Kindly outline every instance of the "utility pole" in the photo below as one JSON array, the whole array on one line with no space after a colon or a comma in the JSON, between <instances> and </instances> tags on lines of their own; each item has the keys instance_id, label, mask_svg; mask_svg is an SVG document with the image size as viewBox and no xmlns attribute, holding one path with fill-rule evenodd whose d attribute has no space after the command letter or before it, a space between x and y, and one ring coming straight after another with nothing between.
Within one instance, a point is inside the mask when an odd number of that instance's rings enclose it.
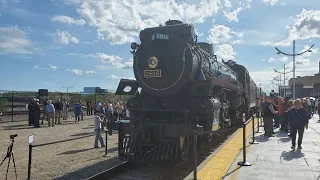
<instances>
[{"instance_id":1,"label":"utility pole","mask_svg":"<svg viewBox=\"0 0 320 180\"><path fill-rule=\"evenodd\" d=\"M68 93L68 89L71 88L73 88L73 86L66 86L68 87L63 87L61 88L66 88L67 89L67 93Z\"/></svg>"},{"instance_id":2,"label":"utility pole","mask_svg":"<svg viewBox=\"0 0 320 180\"><path fill-rule=\"evenodd\" d=\"M285 53L281 51L276 47L274 48L277 50L277 54L282 54L288 56L292 56L293 58L293 79L292 81L293 85L293 89L292 93L293 95L293 99L295 99L295 57L303 54L307 52L312 52L312 47L313 49L314 43L311 47L304 51L300 53L297 53L296 55L295 50L295 40L293 40L293 53L291 54Z\"/></svg>"},{"instance_id":3,"label":"utility pole","mask_svg":"<svg viewBox=\"0 0 320 180\"><path fill-rule=\"evenodd\" d=\"M292 71L286 72L286 69L289 68L285 66L285 63L284 65L284 71L283 72L277 71L277 70L273 68L275 72L280 74L280 83L281 81L281 74L285 75L284 76L283 81L284 81L283 86L283 91L284 91L283 95L284 99L286 96L285 81L286 81L285 74L286 74L290 73L294 71L294 69L290 70ZM280 93L279 91L279 96L281 96L281 89L279 85L279 89Z\"/></svg>"},{"instance_id":4,"label":"utility pole","mask_svg":"<svg viewBox=\"0 0 320 180\"><path fill-rule=\"evenodd\" d=\"M65 86L67 87L63 87L61 88L66 88L67 90L67 94L68 94L68 90L69 88L73 88L73 86ZM69 97L68 95L67 102L69 103Z\"/></svg>"}]
</instances>

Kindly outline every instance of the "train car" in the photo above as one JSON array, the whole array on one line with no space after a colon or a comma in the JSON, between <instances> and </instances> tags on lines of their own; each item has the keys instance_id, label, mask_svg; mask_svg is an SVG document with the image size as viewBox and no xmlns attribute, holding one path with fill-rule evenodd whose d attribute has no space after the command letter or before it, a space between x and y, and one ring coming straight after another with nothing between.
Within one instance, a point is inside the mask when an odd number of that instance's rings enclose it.
<instances>
[{"instance_id":1,"label":"train car","mask_svg":"<svg viewBox=\"0 0 320 180\"><path fill-rule=\"evenodd\" d=\"M160 160L168 160L172 159L181 160L187 159L192 150L193 130L209 132L243 124L243 114L249 117L250 108L254 108L257 95L257 89L247 70L242 66L230 61L223 63L219 62L214 54L212 44L198 42L193 25L183 23L177 20L168 20L165 26L147 28L141 31L139 36L141 44L133 43L131 45L134 62L133 69L136 80L121 79L115 95L136 95L127 101L127 105L130 115L130 123L126 128L120 146L120 156L128 161L137 162L154 162ZM205 143L211 135L207 133L198 137L198 142ZM136 90L141 87L141 92Z\"/></svg>"}]
</instances>

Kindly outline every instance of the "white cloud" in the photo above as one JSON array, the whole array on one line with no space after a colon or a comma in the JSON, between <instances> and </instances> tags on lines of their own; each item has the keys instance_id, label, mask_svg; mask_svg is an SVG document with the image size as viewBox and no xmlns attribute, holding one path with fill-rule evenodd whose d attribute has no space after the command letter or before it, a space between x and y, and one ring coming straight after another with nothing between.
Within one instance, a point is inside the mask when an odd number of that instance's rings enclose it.
<instances>
[{"instance_id":1,"label":"white cloud","mask_svg":"<svg viewBox=\"0 0 320 180\"><path fill-rule=\"evenodd\" d=\"M296 16L295 22L292 27L289 27L288 37L280 41L276 40L271 41L267 41L260 43L263 46L288 46L292 45L292 41L295 40L303 39L316 38L320 38L320 10L306 10L304 8L300 14Z\"/></svg>"},{"instance_id":2,"label":"white cloud","mask_svg":"<svg viewBox=\"0 0 320 180\"><path fill-rule=\"evenodd\" d=\"M278 3L280 1L278 0L263 0L264 3L269 4L272 6Z\"/></svg>"},{"instance_id":3,"label":"white cloud","mask_svg":"<svg viewBox=\"0 0 320 180\"><path fill-rule=\"evenodd\" d=\"M246 9L252 8L251 7L252 0L245 0L247 1L242 2L244 1L238 1L238 7L234 8L233 10L229 10L231 8L227 8L228 10L229 11L223 11L224 15L228 22L239 22L238 16L240 12ZM230 3L225 1L225 6L227 7L226 4Z\"/></svg>"},{"instance_id":4,"label":"white cloud","mask_svg":"<svg viewBox=\"0 0 320 180\"><path fill-rule=\"evenodd\" d=\"M287 58L289 57L285 56L279 59L279 60L283 62L285 62L289 59Z\"/></svg>"},{"instance_id":5,"label":"white cloud","mask_svg":"<svg viewBox=\"0 0 320 180\"><path fill-rule=\"evenodd\" d=\"M84 58L85 57L95 58L99 59L102 63L109 64L112 66L99 65L95 66L99 69L104 70L112 68L125 69L132 69L133 64L133 60L132 58L126 61L124 61L122 57L115 55L111 55L103 53L87 54L72 53L68 53L65 55L74 56L79 56Z\"/></svg>"},{"instance_id":6,"label":"white cloud","mask_svg":"<svg viewBox=\"0 0 320 180\"><path fill-rule=\"evenodd\" d=\"M27 36L27 33L20 29L19 28L18 26L9 26L7 27L0 27L0 50L6 52L10 53L25 54L31 54L31 53L36 50L32 48L33 46L32 42L31 42Z\"/></svg>"},{"instance_id":7,"label":"white cloud","mask_svg":"<svg viewBox=\"0 0 320 180\"><path fill-rule=\"evenodd\" d=\"M275 62L273 61L277 60L271 57L268 59L268 63Z\"/></svg>"},{"instance_id":8,"label":"white cloud","mask_svg":"<svg viewBox=\"0 0 320 180\"><path fill-rule=\"evenodd\" d=\"M112 74L106 78L117 80L124 79L130 79L135 80L135 77L122 77L115 75Z\"/></svg>"},{"instance_id":9,"label":"white cloud","mask_svg":"<svg viewBox=\"0 0 320 180\"><path fill-rule=\"evenodd\" d=\"M133 63L133 59L131 59L127 61L123 62L123 59L119 56L114 55L110 55L103 53L98 53L90 55L91 57L98 58L104 63L108 63L112 65L112 67L120 69L132 69ZM101 69L105 69L106 67L102 65L101 65L97 67Z\"/></svg>"},{"instance_id":10,"label":"white cloud","mask_svg":"<svg viewBox=\"0 0 320 180\"><path fill-rule=\"evenodd\" d=\"M228 12L224 12L224 16L226 17L228 22L234 22L232 21L237 22L239 22L238 15L243 9L243 7L239 7L237 8L232 11Z\"/></svg>"},{"instance_id":11,"label":"white cloud","mask_svg":"<svg viewBox=\"0 0 320 180\"><path fill-rule=\"evenodd\" d=\"M71 72L76 75L80 75L79 76L83 74L83 71L78 69L67 69L67 71Z\"/></svg>"},{"instance_id":12,"label":"white cloud","mask_svg":"<svg viewBox=\"0 0 320 180\"><path fill-rule=\"evenodd\" d=\"M55 22L65 23L70 24L81 25L81 26L87 23L84 21L86 20L80 19L77 20L71 17L67 16L56 16L51 19L51 20Z\"/></svg>"},{"instance_id":13,"label":"white cloud","mask_svg":"<svg viewBox=\"0 0 320 180\"><path fill-rule=\"evenodd\" d=\"M231 8L232 6L231 2L229 1L231 0L224 0L224 6L227 8Z\"/></svg>"},{"instance_id":14,"label":"white cloud","mask_svg":"<svg viewBox=\"0 0 320 180\"><path fill-rule=\"evenodd\" d=\"M273 71L267 70L269 71L258 71L250 72L250 75L253 80L257 85L258 86L262 88L264 92L269 91L271 91L273 88L271 82L273 78L277 76L277 74Z\"/></svg>"},{"instance_id":15,"label":"white cloud","mask_svg":"<svg viewBox=\"0 0 320 180\"><path fill-rule=\"evenodd\" d=\"M154 1L130 0L125 1L113 0L97 0L93 1L89 0L67 0L67 1L77 7L77 12L88 24L90 26L97 28L98 38L101 39L108 40L110 44L123 44L131 42L138 36L139 31L147 27L156 26L163 23L169 19L178 19L190 23L203 23L207 18L215 15L220 8L221 4L220 0L219 1L213 0L200 0L198 5L183 3L185 2L178 3L173 0Z\"/></svg>"},{"instance_id":16,"label":"white cloud","mask_svg":"<svg viewBox=\"0 0 320 180\"><path fill-rule=\"evenodd\" d=\"M48 69L46 67L42 67L39 65L34 65L33 68L36 69Z\"/></svg>"},{"instance_id":17,"label":"white cloud","mask_svg":"<svg viewBox=\"0 0 320 180\"><path fill-rule=\"evenodd\" d=\"M233 37L232 34L237 36L239 37L243 37L243 33L237 32L232 31L230 28L223 25L216 25L208 31L209 35L207 38L208 41L213 44L221 44L230 42ZM237 40L232 43L237 44L238 44L244 41L240 40Z\"/></svg>"},{"instance_id":18,"label":"white cloud","mask_svg":"<svg viewBox=\"0 0 320 180\"><path fill-rule=\"evenodd\" d=\"M234 57L236 54L233 49L231 45L225 44L221 44L223 45L217 45L216 48L216 53L217 57L221 58L225 60L233 60L236 58Z\"/></svg>"},{"instance_id":19,"label":"white cloud","mask_svg":"<svg viewBox=\"0 0 320 180\"><path fill-rule=\"evenodd\" d=\"M90 71L86 71L85 74L87 76L94 76L92 75L98 73L92 70L88 70Z\"/></svg>"},{"instance_id":20,"label":"white cloud","mask_svg":"<svg viewBox=\"0 0 320 180\"><path fill-rule=\"evenodd\" d=\"M62 44L67 44L71 43L71 42L76 44L79 43L79 39L75 37L74 37L71 35L66 31L60 31L59 28L56 32L56 37L55 42Z\"/></svg>"},{"instance_id":21,"label":"white cloud","mask_svg":"<svg viewBox=\"0 0 320 180\"><path fill-rule=\"evenodd\" d=\"M51 65L50 63L50 67L54 72L57 68L57 66Z\"/></svg>"},{"instance_id":22,"label":"white cloud","mask_svg":"<svg viewBox=\"0 0 320 180\"><path fill-rule=\"evenodd\" d=\"M244 42L244 40L237 40L233 42L233 45L238 44L240 44Z\"/></svg>"},{"instance_id":23,"label":"white cloud","mask_svg":"<svg viewBox=\"0 0 320 180\"><path fill-rule=\"evenodd\" d=\"M282 58L276 59L272 57L271 56L268 60L268 63L271 63L277 60L282 61L280 62L285 62L289 59L288 58L287 56L283 56Z\"/></svg>"},{"instance_id":24,"label":"white cloud","mask_svg":"<svg viewBox=\"0 0 320 180\"><path fill-rule=\"evenodd\" d=\"M219 44L228 42L232 37L231 34L231 30L230 28L223 25L217 25L210 29L209 28L208 34L209 32L209 38L208 36L207 40L214 44Z\"/></svg>"}]
</instances>

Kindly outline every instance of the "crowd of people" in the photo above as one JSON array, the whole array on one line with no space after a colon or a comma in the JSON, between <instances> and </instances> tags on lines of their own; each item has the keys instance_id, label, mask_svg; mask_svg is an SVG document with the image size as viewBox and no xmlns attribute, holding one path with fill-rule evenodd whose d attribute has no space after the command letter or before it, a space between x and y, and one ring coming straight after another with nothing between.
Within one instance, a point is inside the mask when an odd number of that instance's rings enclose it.
<instances>
[{"instance_id":1,"label":"crowd of people","mask_svg":"<svg viewBox=\"0 0 320 180\"><path fill-rule=\"evenodd\" d=\"M257 107L261 107L257 109L257 115L259 115L261 110L261 115L263 119L264 126L265 136L271 137L275 134L274 129L276 128L280 128L280 131L285 132L292 140L292 144L291 149L295 151L296 145L296 136L298 133L298 149L302 149L302 142L304 131L304 129L308 129L308 123L311 118L313 114L318 113L320 118L320 112L319 99L312 99L308 97L301 99L292 100L289 98L284 98L284 99L280 97L271 99L270 97L265 97L263 100L257 99Z\"/></svg>"},{"instance_id":2,"label":"crowd of people","mask_svg":"<svg viewBox=\"0 0 320 180\"><path fill-rule=\"evenodd\" d=\"M101 147L104 147L105 145L101 136L101 133L104 128L107 128L107 122L112 122L124 119L130 115L125 105L127 103L122 101L110 102L106 101L102 103L99 101L95 103L91 100L87 100L86 106L87 116L95 115L93 117L95 128L95 134L96 134L94 146L96 149L98 146L98 141L100 141ZM48 120L48 125L53 127L58 124L61 124L61 119L66 120L68 119L69 103L65 98L62 103L59 98L56 102L46 99L41 106L39 99L34 99L29 103L28 108L29 116L28 121L28 125L38 128L43 124L43 120ZM83 120L85 106L81 103L81 99L74 104L74 122L78 123ZM41 114L44 116L41 118ZM39 122L42 119L41 123Z\"/></svg>"}]
</instances>

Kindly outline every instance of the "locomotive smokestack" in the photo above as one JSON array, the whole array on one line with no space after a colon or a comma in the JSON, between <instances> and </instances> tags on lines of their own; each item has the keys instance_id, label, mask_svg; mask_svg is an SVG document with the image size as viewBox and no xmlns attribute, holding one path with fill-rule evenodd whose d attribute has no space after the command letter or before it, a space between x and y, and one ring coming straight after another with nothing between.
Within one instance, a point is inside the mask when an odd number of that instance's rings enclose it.
<instances>
[{"instance_id":1,"label":"locomotive smokestack","mask_svg":"<svg viewBox=\"0 0 320 180\"><path fill-rule=\"evenodd\" d=\"M170 25L183 24L183 22L179 20L170 20L170 19L164 23L168 26Z\"/></svg>"}]
</instances>

